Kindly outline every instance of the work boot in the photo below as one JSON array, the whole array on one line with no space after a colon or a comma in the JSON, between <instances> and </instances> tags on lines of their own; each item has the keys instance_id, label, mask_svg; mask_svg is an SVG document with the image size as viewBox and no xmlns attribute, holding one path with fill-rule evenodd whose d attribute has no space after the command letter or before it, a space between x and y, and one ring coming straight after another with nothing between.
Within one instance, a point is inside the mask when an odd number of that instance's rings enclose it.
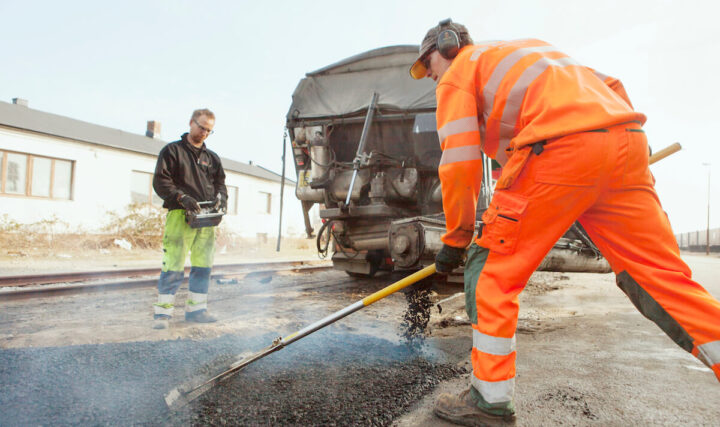
<instances>
[{"instance_id":1,"label":"work boot","mask_svg":"<svg viewBox=\"0 0 720 427\"><path fill-rule=\"evenodd\" d=\"M491 408L474 389L472 387L462 392L457 396L445 393L440 396L435 404L434 413L439 417L457 424L468 426L511 426L515 425L515 415L511 405L506 408ZM483 403L490 407L484 411L481 407Z\"/></svg>"},{"instance_id":2,"label":"work boot","mask_svg":"<svg viewBox=\"0 0 720 427\"><path fill-rule=\"evenodd\" d=\"M154 318L153 329L167 329L169 328L169 324L170 316L164 315L156 315Z\"/></svg>"},{"instance_id":3,"label":"work boot","mask_svg":"<svg viewBox=\"0 0 720 427\"><path fill-rule=\"evenodd\" d=\"M193 312L185 312L185 320L189 322L202 323L212 323L218 321L214 316L210 315L205 309Z\"/></svg>"}]
</instances>

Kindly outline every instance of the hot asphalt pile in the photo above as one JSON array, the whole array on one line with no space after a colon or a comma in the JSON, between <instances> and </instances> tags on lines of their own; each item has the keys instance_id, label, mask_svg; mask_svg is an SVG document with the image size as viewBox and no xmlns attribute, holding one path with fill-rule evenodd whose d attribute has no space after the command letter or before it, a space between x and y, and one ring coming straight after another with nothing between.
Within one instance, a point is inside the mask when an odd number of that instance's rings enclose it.
<instances>
[{"instance_id":1,"label":"hot asphalt pile","mask_svg":"<svg viewBox=\"0 0 720 427\"><path fill-rule=\"evenodd\" d=\"M108 424L192 425L259 424L387 425L441 381L463 374L464 369L434 360L416 346L363 336L321 331L247 367L236 376L225 381L186 407L170 413L165 405L164 396L169 390L201 374L218 372L233 355L259 350L272 342L273 336L247 338L227 336L205 341L184 340L41 348L10 349L0 350L0 425L39 424L47 425Z\"/></svg>"}]
</instances>

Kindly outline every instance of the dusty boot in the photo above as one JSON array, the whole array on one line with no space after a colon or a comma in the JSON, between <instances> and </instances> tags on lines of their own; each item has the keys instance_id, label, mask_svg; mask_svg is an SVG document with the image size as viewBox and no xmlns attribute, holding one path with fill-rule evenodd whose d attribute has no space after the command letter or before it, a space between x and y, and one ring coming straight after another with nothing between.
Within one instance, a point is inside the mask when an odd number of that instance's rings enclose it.
<instances>
[{"instance_id":1,"label":"dusty boot","mask_svg":"<svg viewBox=\"0 0 720 427\"><path fill-rule=\"evenodd\" d=\"M434 413L439 417L457 424L468 426L510 426L515 425L515 415L512 407L500 409L495 408L481 409L478 402L481 398L477 392L471 393L475 390L471 387L461 393L457 396L445 393L440 396L435 404Z\"/></svg>"},{"instance_id":2,"label":"dusty boot","mask_svg":"<svg viewBox=\"0 0 720 427\"><path fill-rule=\"evenodd\" d=\"M154 318L153 329L168 329L169 327L169 322L170 316L162 315L156 315Z\"/></svg>"},{"instance_id":3,"label":"dusty boot","mask_svg":"<svg viewBox=\"0 0 720 427\"><path fill-rule=\"evenodd\" d=\"M208 313L206 309L193 312L185 312L185 320L189 322L202 323L212 323L217 321L217 319Z\"/></svg>"}]
</instances>

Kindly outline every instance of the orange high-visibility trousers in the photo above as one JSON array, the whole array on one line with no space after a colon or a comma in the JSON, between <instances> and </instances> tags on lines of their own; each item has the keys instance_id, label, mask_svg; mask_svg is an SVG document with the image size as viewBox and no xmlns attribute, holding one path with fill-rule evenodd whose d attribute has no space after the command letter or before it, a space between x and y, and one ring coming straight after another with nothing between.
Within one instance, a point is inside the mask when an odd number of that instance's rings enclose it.
<instances>
[{"instance_id":1,"label":"orange high-visibility trousers","mask_svg":"<svg viewBox=\"0 0 720 427\"><path fill-rule=\"evenodd\" d=\"M483 233L470 248L466 265L466 292L474 288L474 300L466 293L468 313L473 323L472 384L490 404L511 402L514 390L515 364L515 336L518 313L518 296L529 278L555 243L576 220L580 222L606 258L617 276L617 283L643 315L652 320L679 345L709 366L720 380L720 303L691 278L691 271L679 256L679 250L667 217L660 204L648 166L648 149L646 137L638 124L628 123L594 131L574 134L547 141L540 155L531 154L512 186L496 191L490 206L483 216Z\"/></svg>"}]
</instances>

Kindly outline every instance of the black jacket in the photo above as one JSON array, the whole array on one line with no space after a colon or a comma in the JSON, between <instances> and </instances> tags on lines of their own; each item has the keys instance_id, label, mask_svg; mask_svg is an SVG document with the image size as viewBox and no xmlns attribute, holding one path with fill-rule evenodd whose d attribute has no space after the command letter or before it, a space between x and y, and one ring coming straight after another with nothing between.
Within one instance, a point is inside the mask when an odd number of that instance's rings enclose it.
<instances>
[{"instance_id":1,"label":"black jacket","mask_svg":"<svg viewBox=\"0 0 720 427\"><path fill-rule=\"evenodd\" d=\"M219 156L203 144L197 156L187 139L188 134L184 133L180 140L167 144L159 153L153 180L153 187L156 193L164 200L163 207L169 210L183 208L178 199L185 193L200 202L214 200L218 193L222 193L227 201L227 190L225 184L225 174Z\"/></svg>"}]
</instances>

